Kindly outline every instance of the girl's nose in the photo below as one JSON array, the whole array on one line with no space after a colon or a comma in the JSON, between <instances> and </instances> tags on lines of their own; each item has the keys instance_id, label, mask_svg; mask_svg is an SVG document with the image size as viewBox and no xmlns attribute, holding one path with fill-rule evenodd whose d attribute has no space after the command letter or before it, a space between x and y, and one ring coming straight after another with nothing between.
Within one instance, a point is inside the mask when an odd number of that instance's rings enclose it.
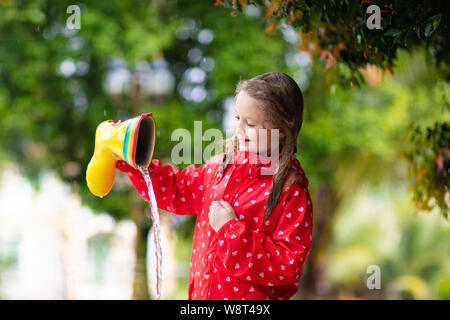
<instances>
[{"instance_id":1,"label":"girl's nose","mask_svg":"<svg viewBox=\"0 0 450 320\"><path fill-rule=\"evenodd\" d=\"M238 135L243 135L245 132L244 128L245 128L244 124L242 120L241 120L237 122L235 126L235 130Z\"/></svg>"}]
</instances>

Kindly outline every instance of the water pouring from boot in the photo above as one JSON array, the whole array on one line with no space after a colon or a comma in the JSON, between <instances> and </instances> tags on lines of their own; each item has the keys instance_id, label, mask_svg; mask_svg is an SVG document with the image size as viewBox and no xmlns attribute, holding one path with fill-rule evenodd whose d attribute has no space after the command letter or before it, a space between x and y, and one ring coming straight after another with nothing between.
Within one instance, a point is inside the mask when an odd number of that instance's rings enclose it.
<instances>
[{"instance_id":1,"label":"water pouring from boot","mask_svg":"<svg viewBox=\"0 0 450 320\"><path fill-rule=\"evenodd\" d=\"M92 194L102 198L110 192L114 183L116 171L116 162L120 159L126 161L127 163L141 172L145 180L148 189L148 193L150 201L151 217L153 223L154 237L156 252L156 277L157 281L156 285L157 299L161 298L162 276L162 255L159 214L156 199L148 170L150 164L154 154L156 131L156 125L151 113L146 113L128 120L115 122L111 119L100 123L96 130L94 153L88 165L86 173L86 179L88 187Z\"/></svg>"}]
</instances>

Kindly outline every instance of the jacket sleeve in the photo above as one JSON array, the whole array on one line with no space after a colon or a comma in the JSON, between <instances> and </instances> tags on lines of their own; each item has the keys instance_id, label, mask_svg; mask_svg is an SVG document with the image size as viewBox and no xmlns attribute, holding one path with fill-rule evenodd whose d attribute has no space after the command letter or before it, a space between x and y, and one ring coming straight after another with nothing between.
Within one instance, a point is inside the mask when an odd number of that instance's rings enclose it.
<instances>
[{"instance_id":1,"label":"jacket sleeve","mask_svg":"<svg viewBox=\"0 0 450 320\"><path fill-rule=\"evenodd\" d=\"M174 170L171 165L163 165L159 160L153 159L148 168L149 173L153 187L158 208L180 215L196 215L201 209L203 193L205 189L203 185L205 169L205 165L198 167L193 164L181 171L178 167ZM116 166L119 170L127 174L141 197L149 201L148 189L143 176L140 171L134 168L122 160L118 160Z\"/></svg>"},{"instance_id":2,"label":"jacket sleeve","mask_svg":"<svg viewBox=\"0 0 450 320\"><path fill-rule=\"evenodd\" d=\"M277 225L270 234L255 230L247 230L244 222L236 218L229 221L218 230L219 248L218 253L228 272L238 279L252 282L260 285L279 286L295 283L299 281L307 255L311 246L312 222L312 206L309 194L302 184L293 184L289 190L284 206L277 222L270 217L265 223Z\"/></svg>"}]
</instances>

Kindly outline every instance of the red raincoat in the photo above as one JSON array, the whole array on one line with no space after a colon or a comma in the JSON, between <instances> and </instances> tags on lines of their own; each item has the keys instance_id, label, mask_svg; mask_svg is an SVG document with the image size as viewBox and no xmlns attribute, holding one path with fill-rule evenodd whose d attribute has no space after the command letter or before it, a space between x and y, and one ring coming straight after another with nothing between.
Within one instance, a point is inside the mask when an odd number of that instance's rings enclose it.
<instances>
[{"instance_id":1,"label":"red raincoat","mask_svg":"<svg viewBox=\"0 0 450 320\"><path fill-rule=\"evenodd\" d=\"M311 245L312 221L312 204L308 189L308 181L296 157L291 162L291 167L298 171L302 178L302 182L294 184L282 194L280 200L267 221L263 223L264 208L269 194L273 176L262 169L274 172L269 159L248 151L239 151L233 155L233 159L224 172L220 169L218 177L225 174L218 184L214 184L213 177L215 170L220 164L224 154L212 156L203 166L190 165L182 171L178 168L174 170L170 165L162 165L159 160L152 160L148 168L159 208L179 215L197 215L190 266L188 286L188 299L288 299L296 293L305 261ZM208 215L211 202L223 199L232 205L237 217L227 222L216 233L210 225ZM140 195L148 201L148 191L141 173L123 161L118 161L117 168L127 173Z\"/></svg>"}]
</instances>

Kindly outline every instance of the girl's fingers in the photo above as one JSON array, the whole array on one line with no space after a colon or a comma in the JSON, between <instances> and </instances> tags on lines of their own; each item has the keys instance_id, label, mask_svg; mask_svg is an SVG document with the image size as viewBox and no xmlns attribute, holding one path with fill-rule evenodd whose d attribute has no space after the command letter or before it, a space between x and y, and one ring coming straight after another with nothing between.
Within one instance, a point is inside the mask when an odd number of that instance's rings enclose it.
<instances>
[{"instance_id":1,"label":"girl's fingers","mask_svg":"<svg viewBox=\"0 0 450 320\"><path fill-rule=\"evenodd\" d=\"M225 208L231 208L231 205L227 202L223 200L220 200L220 204Z\"/></svg>"},{"instance_id":2,"label":"girl's fingers","mask_svg":"<svg viewBox=\"0 0 450 320\"><path fill-rule=\"evenodd\" d=\"M223 207L220 203L219 201L213 201L211 204L211 206L218 207L218 208Z\"/></svg>"},{"instance_id":3,"label":"girl's fingers","mask_svg":"<svg viewBox=\"0 0 450 320\"><path fill-rule=\"evenodd\" d=\"M221 200L219 201L217 201L217 203L220 207L225 208L225 207L222 202Z\"/></svg>"},{"instance_id":4,"label":"girl's fingers","mask_svg":"<svg viewBox=\"0 0 450 320\"><path fill-rule=\"evenodd\" d=\"M234 212L235 212L233 207L232 207L230 203L227 202L222 200L222 204L225 210L226 209L227 211Z\"/></svg>"}]
</instances>

